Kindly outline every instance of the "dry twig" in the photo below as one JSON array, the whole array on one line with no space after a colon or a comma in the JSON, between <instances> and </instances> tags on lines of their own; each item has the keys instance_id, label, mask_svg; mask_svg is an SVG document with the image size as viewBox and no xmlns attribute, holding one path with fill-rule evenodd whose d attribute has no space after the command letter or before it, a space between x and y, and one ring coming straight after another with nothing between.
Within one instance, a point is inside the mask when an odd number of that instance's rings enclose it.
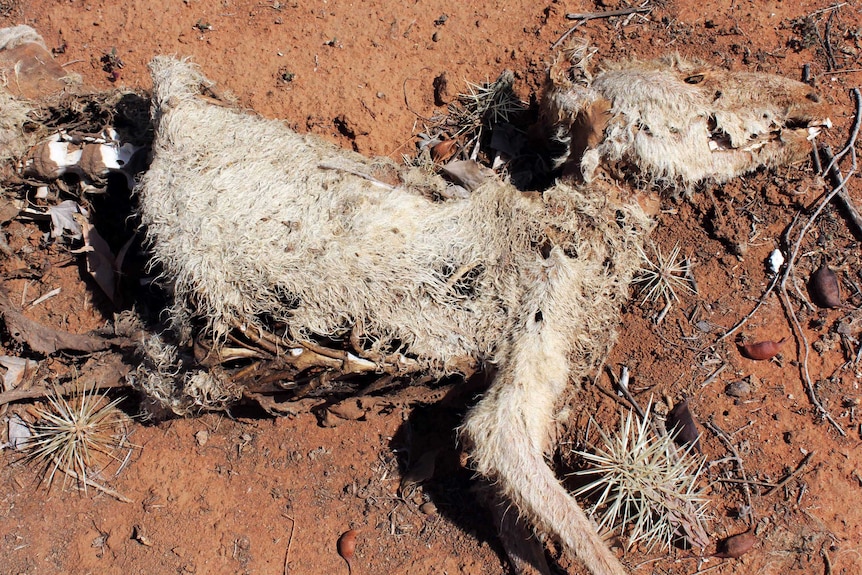
<instances>
[{"instance_id":1,"label":"dry twig","mask_svg":"<svg viewBox=\"0 0 862 575\"><path fill-rule=\"evenodd\" d=\"M726 433L711 420L704 422L704 425L724 443L727 448L733 455L734 461L742 480L741 482L747 505L749 525L753 522L754 513L751 498L751 494L749 486L750 483L745 472L742 459L727 433Z\"/></svg>"},{"instance_id":2,"label":"dry twig","mask_svg":"<svg viewBox=\"0 0 862 575\"><path fill-rule=\"evenodd\" d=\"M0 406L24 400L44 398L55 393L62 396L76 395L83 388L97 391L116 388L125 388L130 386L125 377L129 370L129 366L124 364L119 356L114 356L109 360L88 372L78 375L75 380L62 385L53 386L45 384L41 384L24 389L13 389L0 393Z\"/></svg>"},{"instance_id":3,"label":"dry twig","mask_svg":"<svg viewBox=\"0 0 862 575\"><path fill-rule=\"evenodd\" d=\"M73 479L88 487L92 487L124 503L134 503L134 501L124 496L118 492L112 489L102 485L85 476L82 475L71 469L62 467L58 467L58 470L64 473Z\"/></svg>"},{"instance_id":4,"label":"dry twig","mask_svg":"<svg viewBox=\"0 0 862 575\"><path fill-rule=\"evenodd\" d=\"M651 12L653 8L644 6L645 7L633 7L622 9L602 12L584 13L567 13L566 18L570 20L578 20L585 21L593 19L607 18L612 17L621 16L638 13L646 13Z\"/></svg>"},{"instance_id":5,"label":"dry twig","mask_svg":"<svg viewBox=\"0 0 862 575\"><path fill-rule=\"evenodd\" d=\"M810 346L800 323L793 309L787 290L786 284L793 270L803 239L825 207L834 198L845 188L851 176L856 172L857 168L855 145L862 122L862 97L858 88L854 88L851 92L854 98L856 107L855 118L848 141L842 150L834 156L825 169L823 173L831 173L840 159L849 154L851 158L852 165L846 177L841 177L837 185L821 199L812 215L800 231L793 246L779 285L781 300L786 312L790 317L797 344L801 349L802 360L800 366L808 397L815 407L822 418L827 420L842 436L846 436L846 432L825 408L819 400L810 375L808 364L810 352ZM785 234L785 244L790 247L790 234L793 226L791 225Z\"/></svg>"},{"instance_id":6,"label":"dry twig","mask_svg":"<svg viewBox=\"0 0 862 575\"><path fill-rule=\"evenodd\" d=\"M776 273L769 285L762 295L753 309L748 314L738 321L735 325L716 340L713 345L716 345L722 341L729 337L743 327L746 322L757 313L761 306L765 303L766 299L775 287L780 277L780 275ZM794 219L793 223L791 223L791 227L796 220Z\"/></svg>"},{"instance_id":7,"label":"dry twig","mask_svg":"<svg viewBox=\"0 0 862 575\"><path fill-rule=\"evenodd\" d=\"M793 471L772 487L764 494L764 497L769 496L789 482L793 478L801 473L803 469L807 466L813 456L817 452L813 451L806 455L794 471Z\"/></svg>"},{"instance_id":8,"label":"dry twig","mask_svg":"<svg viewBox=\"0 0 862 575\"><path fill-rule=\"evenodd\" d=\"M295 528L295 519L292 517L285 514L283 516L291 521L291 527L286 550L284 564L284 569L283 571L284 575L288 575L289 571L289 556L293 537Z\"/></svg>"},{"instance_id":9,"label":"dry twig","mask_svg":"<svg viewBox=\"0 0 862 575\"><path fill-rule=\"evenodd\" d=\"M566 18L570 20L578 20L577 24L568 29L559 39L552 44L551 50L555 49L560 45L580 26L585 22L594 19L606 18L629 15L639 13L648 13L652 11L652 7L643 6L603 12L585 13L570 13L566 14Z\"/></svg>"}]
</instances>

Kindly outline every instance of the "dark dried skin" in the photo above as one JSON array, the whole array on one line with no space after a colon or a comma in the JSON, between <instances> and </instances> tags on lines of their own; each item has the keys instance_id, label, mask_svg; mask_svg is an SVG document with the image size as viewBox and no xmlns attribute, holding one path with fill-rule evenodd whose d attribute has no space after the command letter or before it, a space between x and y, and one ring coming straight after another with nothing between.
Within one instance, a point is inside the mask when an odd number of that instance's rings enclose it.
<instances>
[{"instance_id":1,"label":"dark dried skin","mask_svg":"<svg viewBox=\"0 0 862 575\"><path fill-rule=\"evenodd\" d=\"M812 275L808 285L810 294L814 303L820 307L827 308L835 308L841 306L840 285L836 274L824 263Z\"/></svg>"},{"instance_id":2,"label":"dark dried skin","mask_svg":"<svg viewBox=\"0 0 862 575\"><path fill-rule=\"evenodd\" d=\"M668 432L675 434L675 441L682 446L688 446L693 445L695 450L700 451L699 437L699 433L693 417L688 406L688 399L684 399L676 404L667 415Z\"/></svg>"}]
</instances>

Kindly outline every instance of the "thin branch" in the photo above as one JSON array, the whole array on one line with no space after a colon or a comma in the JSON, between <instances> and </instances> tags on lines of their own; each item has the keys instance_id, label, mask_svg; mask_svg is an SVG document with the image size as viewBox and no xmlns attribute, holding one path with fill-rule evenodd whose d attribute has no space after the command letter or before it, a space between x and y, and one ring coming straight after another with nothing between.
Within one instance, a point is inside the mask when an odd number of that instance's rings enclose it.
<instances>
[{"instance_id":1,"label":"thin branch","mask_svg":"<svg viewBox=\"0 0 862 575\"><path fill-rule=\"evenodd\" d=\"M102 485L94 481L87 477L82 475L71 469L62 467L58 467L58 469L73 479L87 486L92 487L124 503L133 503L134 501L124 496L118 492L112 489Z\"/></svg>"},{"instance_id":2,"label":"thin branch","mask_svg":"<svg viewBox=\"0 0 862 575\"><path fill-rule=\"evenodd\" d=\"M44 398L56 393L62 396L67 396L77 394L83 389L100 390L131 387L125 378L130 368L122 363L118 357L113 362L101 365L86 373L80 375L71 381L59 386L39 385L24 389L13 389L0 393L0 406L24 400Z\"/></svg>"},{"instance_id":3,"label":"thin branch","mask_svg":"<svg viewBox=\"0 0 862 575\"><path fill-rule=\"evenodd\" d=\"M802 472L802 471L808 464L816 451L812 451L806 455L796 468L795 470L790 473L763 495L765 497L770 495L788 483L793 478Z\"/></svg>"},{"instance_id":4,"label":"thin branch","mask_svg":"<svg viewBox=\"0 0 862 575\"><path fill-rule=\"evenodd\" d=\"M856 207L852 199L845 188L841 188L836 197L841 206L846 213L851 224L855 229L857 235L862 236L862 217ZM828 174L832 186L838 188L843 180L841 172L837 165L832 162L834 158L831 148L827 145L822 145L818 150L818 154L822 155L831 167Z\"/></svg>"},{"instance_id":5,"label":"thin branch","mask_svg":"<svg viewBox=\"0 0 862 575\"><path fill-rule=\"evenodd\" d=\"M779 285L781 300L786 313L790 317L798 348L801 348L802 361L800 367L809 400L813 403L821 417L833 425L842 436L846 436L846 432L841 426L823 406L819 400L811 378L808 363L810 352L810 345L802 327L795 313L787 291L786 284L794 269L795 264L803 239L827 204L844 189L857 167L856 162L855 145L862 123L862 95L857 87L851 91L854 98L856 110L854 122L846 145L830 162L824 173L830 173L841 157L849 153L852 160L852 166L846 177L841 178L837 185L821 199L812 215L800 231L792 249ZM789 226L785 236L785 242L789 248L790 231L793 226Z\"/></svg>"},{"instance_id":6,"label":"thin branch","mask_svg":"<svg viewBox=\"0 0 862 575\"><path fill-rule=\"evenodd\" d=\"M855 146L862 123L862 117L860 117L860 108L862 108L862 96L858 87L851 90L856 110L854 121L847 142L842 150L838 152L830 163L821 175L827 175L831 170L833 165L842 159L847 153L851 153L853 158L853 171L856 167L855 158Z\"/></svg>"},{"instance_id":7,"label":"thin branch","mask_svg":"<svg viewBox=\"0 0 862 575\"><path fill-rule=\"evenodd\" d=\"M289 556L294 533L296 523L294 518L285 514L284 517L291 521L291 528L287 545L285 556L283 574L288 575L289 573Z\"/></svg>"},{"instance_id":8,"label":"thin branch","mask_svg":"<svg viewBox=\"0 0 862 575\"><path fill-rule=\"evenodd\" d=\"M629 8L602 12L582 13L566 13L566 19L573 20L578 20L585 21L595 19L615 17L638 13L647 13L652 11L653 7L633 7Z\"/></svg>"},{"instance_id":9,"label":"thin branch","mask_svg":"<svg viewBox=\"0 0 862 575\"><path fill-rule=\"evenodd\" d=\"M729 337L743 327L743 326L750 318L754 316L763 304L765 303L766 299L775 287L779 279L780 275L776 273L769 285L762 295L753 309L745 316L741 319L730 329L715 341L713 345L717 344Z\"/></svg>"},{"instance_id":10,"label":"thin branch","mask_svg":"<svg viewBox=\"0 0 862 575\"><path fill-rule=\"evenodd\" d=\"M603 12L585 13L570 13L566 14L566 18L570 20L579 20L576 24L570 28L557 40L551 45L551 50L555 49L560 45L579 27L587 21L594 19L606 18L629 15L639 13L648 13L652 11L653 7L634 7L630 8Z\"/></svg>"}]
</instances>

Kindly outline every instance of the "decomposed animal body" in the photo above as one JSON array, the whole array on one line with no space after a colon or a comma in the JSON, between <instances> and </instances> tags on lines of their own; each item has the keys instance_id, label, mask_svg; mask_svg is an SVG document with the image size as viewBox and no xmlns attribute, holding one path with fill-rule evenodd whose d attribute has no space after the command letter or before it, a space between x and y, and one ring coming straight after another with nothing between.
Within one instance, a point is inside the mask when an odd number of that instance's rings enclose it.
<instances>
[{"instance_id":1,"label":"decomposed animal body","mask_svg":"<svg viewBox=\"0 0 862 575\"><path fill-rule=\"evenodd\" d=\"M568 384L590 375L612 344L620 312L652 222L636 194L596 174L605 162L623 159L646 173L690 183L701 178L726 178L761 164L777 164L797 157L804 139L786 138L744 151L750 161L732 171L686 159L686 169L659 164L644 137L661 133L661 125L647 122L664 107L695 99L701 135L736 145L737 132L727 127L725 139L717 137L726 109L768 105L776 90L736 89L747 84L746 76L715 76L730 86L736 105L669 91L664 103L643 98L644 90L634 90L631 101L619 85L666 82L716 90L709 72L697 83L680 78L682 63L629 65L598 75L593 85L584 65L580 77L552 75L544 108L556 133L574 143L567 160L587 183L558 183L540 194L526 194L492 177L463 200L437 201L447 185L439 178L341 150L314 137L298 135L279 122L264 119L202 96L212 84L188 61L157 56L150 65L153 76L152 117L155 134L151 165L138 187L140 212L152 253L173 296L171 315L175 341L184 343L195 329L209 335L216 347L233 333L264 334L280 354L302 358L307 342L340 340L351 343L352 351L322 357L327 368L443 376L494 363L495 380L465 419L460 431L475 469L515 506L520 516L579 558L594 575L622 575L627 571L594 531L588 518L546 464L554 412ZM221 407L238 396L237 384L204 357L187 356L156 335L143 344L148 361L134 374L136 385L177 412ZM772 127L800 118L809 92L787 95L794 105L770 109ZM672 159L677 151L667 137L661 154ZM783 146L792 148L765 157L754 152ZM708 153L727 152L705 143Z\"/></svg>"},{"instance_id":2,"label":"decomposed animal body","mask_svg":"<svg viewBox=\"0 0 862 575\"><path fill-rule=\"evenodd\" d=\"M344 336L346 330L358 330L369 344L357 354L382 358L399 347L427 372L441 376L456 371L463 357L497 364L497 378L464 422L462 432L476 470L493 481L528 520L555 536L596 574L619 575L626 572L591 527L591 523L544 462L555 405L571 379L588 373L610 346L618 319L618 306L639 263L638 248L652 223L635 200L616 187L557 185L536 198L492 178L465 199L445 202L430 201L423 189L443 184L437 179L401 172L401 183L391 186L374 179L380 163L336 148L313 137L298 135L279 123L210 103L198 95L208 81L188 62L159 57L152 62L155 138L152 163L140 186L140 210L155 257L173 288L175 328L187 331L189 318L203 319L214 334L224 334L238 326L267 328L264 318L285 322L289 339ZM178 408L192 396L199 402L226 394L217 378L193 369L166 383L164 369L142 374L143 387ZM451 274L466 267L472 270L469 289L453 284Z\"/></svg>"},{"instance_id":3,"label":"decomposed animal body","mask_svg":"<svg viewBox=\"0 0 862 575\"><path fill-rule=\"evenodd\" d=\"M555 406L571 380L587 376L613 342L621 303L639 263L639 251L652 223L635 195L585 171L589 184L559 183L539 195L525 195L508 184L492 178L463 200L434 202L425 191L445 184L433 177L399 169L399 184L384 184L375 177L382 164L293 132L283 125L201 99L199 90L210 83L189 62L159 57L152 62L154 141L153 162L140 187L141 213L153 251L173 289L175 328L187 332L190 319L203 320L216 338L239 326L265 330L272 319L287 326L282 336L288 341L359 334L364 345L354 351L382 369L398 354L434 376L452 373L468 363L494 362L497 376L484 396L468 414L461 430L476 471L491 481L532 525L557 539L596 575L618 575L626 572L591 527L589 520L545 463ZM731 102L699 99L690 93L705 83L679 79L682 59L668 63L634 65L598 76L596 86L567 84L568 88L592 91L586 101L608 101L596 114L606 116L603 130L591 125L589 135L576 134L578 122L567 122L584 111L554 104L574 100L558 85L549 89L548 109L556 113L558 128L583 144L583 151L599 150L595 170L604 156L625 157L649 171L690 182L707 177L726 178L764 163L774 164L796 158L800 152L768 141L745 152L746 162L714 162L698 168L695 158L678 167L656 164L647 144L625 126L639 115L648 120L676 102L691 103L700 115L697 134L663 142L663 155L671 158L698 135L713 139ZM142 381L145 388L176 406L229 395L215 376L194 368L175 376L171 370L156 371ZM748 90L745 77L723 75L729 94L741 105L770 107L775 90ZM666 81L687 90L666 93L663 105L638 90L632 103L619 87L627 83L662 85ZM769 126L782 125L790 112L771 108ZM468 269L469 286L457 286L452 274ZM775 149L762 157L751 150ZM707 153L722 153L705 142ZM731 144L737 132L727 128ZM714 127L708 118L723 118Z\"/></svg>"}]
</instances>

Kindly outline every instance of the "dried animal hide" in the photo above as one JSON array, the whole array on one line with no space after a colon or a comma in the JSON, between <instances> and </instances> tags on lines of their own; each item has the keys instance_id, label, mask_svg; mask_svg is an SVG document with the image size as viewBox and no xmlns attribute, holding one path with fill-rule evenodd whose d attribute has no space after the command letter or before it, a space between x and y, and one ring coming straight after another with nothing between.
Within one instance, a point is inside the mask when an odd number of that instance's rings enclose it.
<instances>
[{"instance_id":1,"label":"dried animal hide","mask_svg":"<svg viewBox=\"0 0 862 575\"><path fill-rule=\"evenodd\" d=\"M634 169L650 180L661 180L684 187L702 180L722 182L764 166L775 167L806 159L812 148L810 141L822 128L831 126L828 104L807 84L768 74L729 71L674 55L655 60L604 64L604 69L593 78L588 69L590 50L584 42L559 56L552 66L542 103L544 121L558 137L570 143L568 153L560 160L565 172L578 175L589 183L601 166L622 162L624 171Z\"/></svg>"},{"instance_id":2,"label":"dried animal hide","mask_svg":"<svg viewBox=\"0 0 862 575\"><path fill-rule=\"evenodd\" d=\"M399 171L396 184L384 184L376 178L383 164L336 148L313 137L297 135L282 124L211 103L200 94L209 83L190 63L159 57L150 65L154 76L153 119L156 128L152 163L140 186L140 209L154 255L174 293L174 328L185 333L200 319L218 341L237 327L257 331L283 324L283 346L314 338L345 338L356 332L364 346L353 351L385 372L388 357L404 357L429 375L440 376L460 370L466 359L497 364L497 376L489 391L468 416L462 430L477 471L491 479L531 523L557 537L596 574L623 574L623 568L594 532L591 524L545 463L555 405L571 379L587 376L610 346L631 278L638 265L638 248L652 223L635 200L612 186L579 187L560 184L540 194L526 194L496 179L483 184L465 200L434 202L425 191L443 184L437 178ZM171 364L143 380L144 387L180 411L209 397L231 397L233 390L217 390L217 378L202 378L200 369Z\"/></svg>"}]
</instances>

